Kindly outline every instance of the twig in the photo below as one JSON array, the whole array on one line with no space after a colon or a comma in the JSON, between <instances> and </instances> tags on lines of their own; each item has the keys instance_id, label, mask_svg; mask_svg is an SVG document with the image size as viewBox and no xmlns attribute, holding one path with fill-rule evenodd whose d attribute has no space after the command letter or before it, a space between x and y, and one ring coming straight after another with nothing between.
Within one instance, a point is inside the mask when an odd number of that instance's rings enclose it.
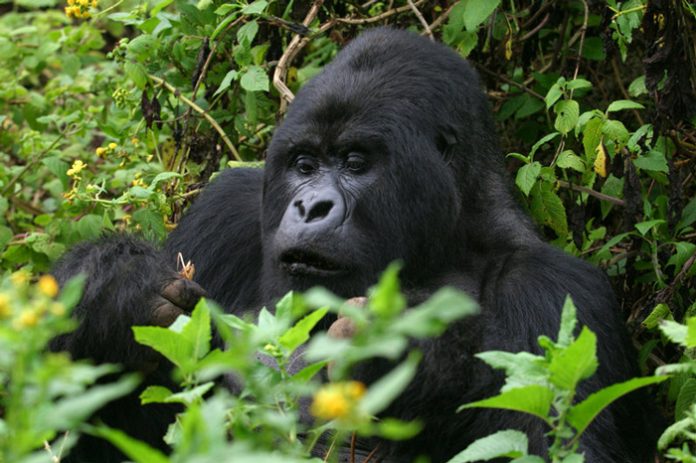
<instances>
[{"instance_id":1,"label":"twig","mask_svg":"<svg viewBox=\"0 0 696 463\"><path fill-rule=\"evenodd\" d=\"M563 180L557 180L558 185L564 188L568 188L574 191L582 192L601 200L606 201L618 206L624 206L625 204L624 200L602 193L580 185L573 184Z\"/></svg>"},{"instance_id":2,"label":"twig","mask_svg":"<svg viewBox=\"0 0 696 463\"><path fill-rule=\"evenodd\" d=\"M479 64L476 66L483 72L518 88L540 100L544 101L544 96L522 84L517 82L502 75L496 73Z\"/></svg>"},{"instance_id":3,"label":"twig","mask_svg":"<svg viewBox=\"0 0 696 463\"><path fill-rule=\"evenodd\" d=\"M518 39L518 42L523 42L527 40L539 32L540 29L547 23L550 18L550 13L546 13L546 14L543 19L539 22L537 26L536 26L522 37Z\"/></svg>"},{"instance_id":4,"label":"twig","mask_svg":"<svg viewBox=\"0 0 696 463\"><path fill-rule=\"evenodd\" d=\"M408 5L392 9L391 9L379 15L373 17L356 19L352 18L336 18L335 22L346 24L358 25L371 23L380 21L389 17L395 14L401 13L407 11L411 9L411 5ZM419 6L425 2L425 0L419 0L415 2L414 1L414 5Z\"/></svg>"},{"instance_id":5,"label":"twig","mask_svg":"<svg viewBox=\"0 0 696 463\"><path fill-rule=\"evenodd\" d=\"M148 78L158 84L165 88L181 101L205 118L218 133L236 160L240 161L242 160L238 152L224 131L216 121L203 109L194 102L185 96L177 89L163 79L148 73Z\"/></svg>"},{"instance_id":6,"label":"twig","mask_svg":"<svg viewBox=\"0 0 696 463\"><path fill-rule=\"evenodd\" d=\"M307 38L302 38L299 34L295 34L287 48L279 60L273 75L273 84L280 94L281 98L281 102L279 110L281 113L285 112L286 107L294 99L294 95L286 85L288 67L297 54L308 42ZM302 23L305 27L309 27L312 21L316 18L323 3L323 0L315 0Z\"/></svg>"},{"instance_id":7,"label":"twig","mask_svg":"<svg viewBox=\"0 0 696 463\"><path fill-rule=\"evenodd\" d=\"M431 31L435 29L441 25L449 16L454 8L458 3L459 2L455 2L442 14L431 23L429 27Z\"/></svg>"},{"instance_id":8,"label":"twig","mask_svg":"<svg viewBox=\"0 0 696 463\"><path fill-rule=\"evenodd\" d=\"M582 0L584 11L583 23L580 30L580 40L578 49L577 60L573 76L573 79L576 79L579 72L579 70L584 42L585 37L588 25L589 15L589 7L586 0ZM572 99L573 90L571 90L570 95Z\"/></svg>"},{"instance_id":9,"label":"twig","mask_svg":"<svg viewBox=\"0 0 696 463\"><path fill-rule=\"evenodd\" d=\"M434 38L432 32L427 22L420 11L413 2L412 0L407 0L408 5L411 9L422 25L424 29L424 35L427 35L434 42Z\"/></svg>"}]
</instances>

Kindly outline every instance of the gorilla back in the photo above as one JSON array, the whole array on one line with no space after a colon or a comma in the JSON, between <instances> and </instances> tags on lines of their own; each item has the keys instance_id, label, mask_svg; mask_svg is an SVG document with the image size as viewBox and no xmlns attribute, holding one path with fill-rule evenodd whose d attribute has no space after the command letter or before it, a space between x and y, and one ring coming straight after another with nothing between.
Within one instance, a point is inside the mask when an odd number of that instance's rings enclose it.
<instances>
[{"instance_id":1,"label":"gorilla back","mask_svg":"<svg viewBox=\"0 0 696 463\"><path fill-rule=\"evenodd\" d=\"M450 49L407 32L382 28L366 32L346 47L324 71L301 89L270 144L265 170L226 170L201 194L160 252L130 238L112 237L80 247L63 258L55 271L62 281L81 270L93 276L77 312L82 326L55 347L89 346L90 352L79 351L79 355L114 361L113 351L122 354L118 361L131 365L140 362L125 319L164 324L179 311L187 309L203 290L233 313L256 309L289 291L321 285L345 297L362 296L389 262L401 258L403 286L412 305L446 284L468 291L481 305L481 315L452 325L440 338L416 343L425 356L414 381L386 413L406 419L419 418L425 425L423 432L408 442L380 442L380 455L386 461L406 461L425 453L434 461L444 461L476 439L501 429L516 428L528 433L533 451L544 454L548 445L543 423L535 418L496 411L454 412L459 404L496 394L503 381L472 355L483 350L537 351L536 337L557 332L563 300L570 293L578 308L578 318L598 335L600 367L594 377L580 385L580 396L635 375L634 357L607 280L599 270L544 243L515 201L509 187L486 98L470 65ZM656 436L650 402L639 391L613 405L592 424L581 444L588 462L651 462ZM181 283L172 269L178 251L197 265L196 285ZM391 368L383 362L369 362L353 371L356 378L369 383ZM151 435L139 436L122 413L109 423L150 441ZM121 270L136 258L141 269L136 282ZM161 429L168 412L151 415L152 429ZM138 408L137 397L126 398L119 406ZM102 326L116 327L105 335Z\"/></svg>"}]
</instances>

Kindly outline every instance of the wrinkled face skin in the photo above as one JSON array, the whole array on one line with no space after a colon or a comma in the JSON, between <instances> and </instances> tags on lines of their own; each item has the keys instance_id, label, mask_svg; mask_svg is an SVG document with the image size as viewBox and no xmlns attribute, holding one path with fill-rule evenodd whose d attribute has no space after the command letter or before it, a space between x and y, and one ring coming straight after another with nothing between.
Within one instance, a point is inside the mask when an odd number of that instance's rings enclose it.
<instances>
[{"instance_id":1,"label":"wrinkled face skin","mask_svg":"<svg viewBox=\"0 0 696 463\"><path fill-rule=\"evenodd\" d=\"M443 263L446 253L439 244L450 242L460 206L459 196L453 173L438 149L438 138L409 111L410 107L393 100L389 95L364 97L362 84L358 82L351 91L333 87L331 78L312 82L299 94L283 124L277 131L269 149L265 177L262 221L264 245L264 292L267 297L278 297L291 289L300 290L321 285L344 297L363 295L390 262L400 258L404 264L402 278L421 282L424 274L434 274Z\"/></svg>"}]
</instances>

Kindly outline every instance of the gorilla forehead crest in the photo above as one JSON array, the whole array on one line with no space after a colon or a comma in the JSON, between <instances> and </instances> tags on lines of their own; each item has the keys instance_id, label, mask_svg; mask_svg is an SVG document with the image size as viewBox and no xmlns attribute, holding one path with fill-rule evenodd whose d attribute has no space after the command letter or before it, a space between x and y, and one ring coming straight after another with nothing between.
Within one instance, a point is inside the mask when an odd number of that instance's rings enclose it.
<instances>
[{"instance_id":1,"label":"gorilla forehead crest","mask_svg":"<svg viewBox=\"0 0 696 463\"><path fill-rule=\"evenodd\" d=\"M481 96L477 75L468 63L452 50L438 43L426 41L411 32L382 28L367 31L354 40L327 66L323 72L311 81L299 92L288 113L288 121L296 118L321 122L325 125L357 120L384 126L383 122L394 121L424 130L430 129L434 122L447 120L456 124L452 129L465 130L470 122L467 117L473 112L487 111L486 102L476 97Z\"/></svg>"}]
</instances>

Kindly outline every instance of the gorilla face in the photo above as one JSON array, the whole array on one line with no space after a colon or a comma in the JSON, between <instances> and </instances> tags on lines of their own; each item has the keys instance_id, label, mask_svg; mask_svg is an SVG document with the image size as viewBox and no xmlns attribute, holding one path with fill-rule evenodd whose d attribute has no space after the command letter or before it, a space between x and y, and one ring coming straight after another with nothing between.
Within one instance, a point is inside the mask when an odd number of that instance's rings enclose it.
<instances>
[{"instance_id":1,"label":"gorilla face","mask_svg":"<svg viewBox=\"0 0 696 463\"><path fill-rule=\"evenodd\" d=\"M441 243L451 243L460 209L460 201L454 173L443 156L440 136L413 101L421 98L419 87L411 83L407 88L394 84L394 80L374 76L374 68L357 69L354 61L369 50L355 47L343 52L333 63L298 94L283 124L276 132L269 148L265 177L262 215L265 295L278 296L291 289L301 290L320 284L345 297L362 295L391 261L400 259L404 262L403 278L423 281L421 275L431 273L443 265L446 253ZM412 93L397 99L398 91ZM382 62L377 70L384 71Z\"/></svg>"}]
</instances>

